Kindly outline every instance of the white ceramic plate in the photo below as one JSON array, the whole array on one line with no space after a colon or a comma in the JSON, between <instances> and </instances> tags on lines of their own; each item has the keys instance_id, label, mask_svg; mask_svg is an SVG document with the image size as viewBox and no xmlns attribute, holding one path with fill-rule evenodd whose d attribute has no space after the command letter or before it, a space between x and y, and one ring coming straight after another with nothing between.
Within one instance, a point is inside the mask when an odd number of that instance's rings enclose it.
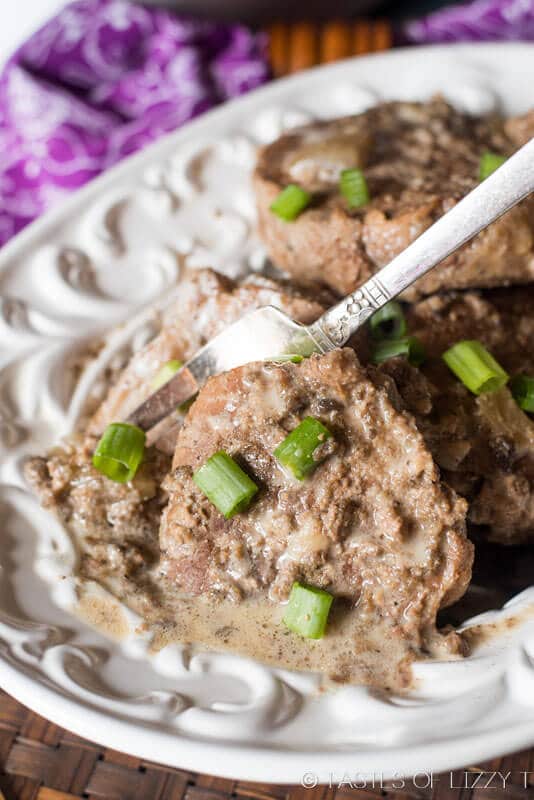
<instances>
[{"instance_id":1,"label":"white ceramic plate","mask_svg":"<svg viewBox=\"0 0 534 800\"><path fill-rule=\"evenodd\" d=\"M525 591L503 610L485 616L491 621L515 620L465 661L416 665L417 689L410 698L383 698L356 686L317 696L315 676L270 669L247 659L170 647L154 657L147 654L147 637L135 635L136 617L116 605L116 615L125 635L117 642L80 621L71 611L75 602L75 548L59 524L39 508L24 482L21 466L27 454L40 452L74 427L90 386L98 385L101 368L143 344L155 329L149 303L163 302L175 286L184 265L210 265L234 276L263 268L266 259L254 232L254 210L248 180L256 145L274 138L283 128L314 118L357 112L382 99L423 99L440 90L461 107L477 112L499 106L508 112L522 112L533 104L534 47L525 44L413 49L348 61L279 82L194 122L106 175L22 234L0 253L0 570L0 685L41 714L83 736L138 756L179 767L248 780L313 783L357 774L390 776L448 769L534 744L534 588ZM109 339L108 345L75 389L70 364L87 339L125 320L130 321Z\"/></svg>"}]
</instances>

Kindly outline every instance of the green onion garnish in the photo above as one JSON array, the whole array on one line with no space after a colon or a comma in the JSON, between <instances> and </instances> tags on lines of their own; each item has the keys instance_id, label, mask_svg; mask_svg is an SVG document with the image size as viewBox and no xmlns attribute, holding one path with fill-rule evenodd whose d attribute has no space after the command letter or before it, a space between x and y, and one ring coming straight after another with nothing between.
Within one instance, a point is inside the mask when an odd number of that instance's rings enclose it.
<instances>
[{"instance_id":1,"label":"green onion garnish","mask_svg":"<svg viewBox=\"0 0 534 800\"><path fill-rule=\"evenodd\" d=\"M295 363L300 363L304 360L304 356L299 354L281 354L283 355L274 356L270 358L264 360L268 362L281 363L288 363L286 362Z\"/></svg>"},{"instance_id":2,"label":"green onion garnish","mask_svg":"<svg viewBox=\"0 0 534 800\"><path fill-rule=\"evenodd\" d=\"M285 221L289 222L295 220L299 215L310 203L312 199L311 194L295 184L290 184L280 192L270 207L271 212L272 212Z\"/></svg>"},{"instance_id":3,"label":"green onion garnish","mask_svg":"<svg viewBox=\"0 0 534 800\"><path fill-rule=\"evenodd\" d=\"M254 496L258 491L258 487L233 459L225 451L219 451L209 458L207 462L193 474L193 479L196 484L207 497L227 519L246 509Z\"/></svg>"},{"instance_id":4,"label":"green onion garnish","mask_svg":"<svg viewBox=\"0 0 534 800\"><path fill-rule=\"evenodd\" d=\"M479 172L479 177L480 181L484 180L496 170L507 160L505 156L500 155L487 151L480 157Z\"/></svg>"},{"instance_id":5,"label":"green onion garnish","mask_svg":"<svg viewBox=\"0 0 534 800\"><path fill-rule=\"evenodd\" d=\"M169 381L184 364L178 360L170 360L163 365L152 380L151 385L152 390L156 391L159 389Z\"/></svg>"},{"instance_id":6,"label":"green onion garnish","mask_svg":"<svg viewBox=\"0 0 534 800\"><path fill-rule=\"evenodd\" d=\"M292 588L283 621L290 630L306 638L315 639L321 639L324 634L331 605L333 600L333 596L321 589L294 582Z\"/></svg>"},{"instance_id":7,"label":"green onion garnish","mask_svg":"<svg viewBox=\"0 0 534 800\"><path fill-rule=\"evenodd\" d=\"M401 306L396 300L388 303L372 315L370 319L370 326L372 337L378 340L385 339L399 339L405 336L407 328L403 311Z\"/></svg>"},{"instance_id":8,"label":"green onion garnish","mask_svg":"<svg viewBox=\"0 0 534 800\"><path fill-rule=\"evenodd\" d=\"M534 414L534 378L523 375L518 375L511 380L509 387L515 400L521 409Z\"/></svg>"},{"instance_id":9,"label":"green onion garnish","mask_svg":"<svg viewBox=\"0 0 534 800\"><path fill-rule=\"evenodd\" d=\"M306 417L282 442L274 451L274 455L282 466L286 467L299 480L303 480L308 473L320 463L314 457L315 450L333 436L330 432L319 420L312 417Z\"/></svg>"},{"instance_id":10,"label":"green onion garnish","mask_svg":"<svg viewBox=\"0 0 534 800\"><path fill-rule=\"evenodd\" d=\"M465 340L456 344L444 353L442 357L451 370L471 392L477 395L496 391L507 383L509 376L480 342L476 340Z\"/></svg>"},{"instance_id":11,"label":"green onion garnish","mask_svg":"<svg viewBox=\"0 0 534 800\"><path fill-rule=\"evenodd\" d=\"M359 169L354 168L341 171L339 186L341 192L346 199L350 208L357 208L366 205L370 199L369 189L363 172Z\"/></svg>"},{"instance_id":12,"label":"green onion garnish","mask_svg":"<svg viewBox=\"0 0 534 800\"><path fill-rule=\"evenodd\" d=\"M143 458L145 445L145 432L138 427L125 423L113 423L107 427L98 444L92 459L92 463L97 470L112 480L119 483L125 483L133 479Z\"/></svg>"},{"instance_id":13,"label":"green onion garnish","mask_svg":"<svg viewBox=\"0 0 534 800\"><path fill-rule=\"evenodd\" d=\"M418 366L424 361L426 356L424 348L421 342L415 337L405 337L397 339L387 339L377 342L372 353L372 363L379 364L397 356L406 356L409 362L414 366Z\"/></svg>"}]
</instances>

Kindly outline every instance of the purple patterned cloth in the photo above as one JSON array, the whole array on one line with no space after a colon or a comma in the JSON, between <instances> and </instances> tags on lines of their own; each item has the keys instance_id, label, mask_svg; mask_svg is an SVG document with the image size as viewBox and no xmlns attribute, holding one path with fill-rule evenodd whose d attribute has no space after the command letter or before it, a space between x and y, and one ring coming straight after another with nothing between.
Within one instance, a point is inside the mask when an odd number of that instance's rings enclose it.
<instances>
[{"instance_id":1,"label":"purple patterned cloth","mask_svg":"<svg viewBox=\"0 0 534 800\"><path fill-rule=\"evenodd\" d=\"M130 154L220 102L244 93L269 79L264 36L251 34L246 28L180 19L168 12L120 0L78 0L70 4L21 47L7 65L0 79L0 245L64 196Z\"/></svg>"},{"instance_id":2,"label":"purple patterned cloth","mask_svg":"<svg viewBox=\"0 0 534 800\"><path fill-rule=\"evenodd\" d=\"M500 41L513 40L534 41L534 0L475 0L470 3L451 6L435 12L420 20L410 22L405 25L402 32L404 41L415 43L442 43L468 41Z\"/></svg>"}]
</instances>

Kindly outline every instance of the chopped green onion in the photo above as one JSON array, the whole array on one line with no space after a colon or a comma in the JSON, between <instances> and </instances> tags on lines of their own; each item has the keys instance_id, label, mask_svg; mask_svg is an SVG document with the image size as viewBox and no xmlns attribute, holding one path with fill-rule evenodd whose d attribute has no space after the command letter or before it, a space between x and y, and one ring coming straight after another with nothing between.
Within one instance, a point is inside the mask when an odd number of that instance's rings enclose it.
<instances>
[{"instance_id":1,"label":"chopped green onion","mask_svg":"<svg viewBox=\"0 0 534 800\"><path fill-rule=\"evenodd\" d=\"M523 375L518 375L512 379L509 385L511 391L514 398L521 409L534 414L534 378Z\"/></svg>"},{"instance_id":2,"label":"chopped green onion","mask_svg":"<svg viewBox=\"0 0 534 800\"><path fill-rule=\"evenodd\" d=\"M415 337L404 337L397 339L385 339L377 343L374 348L372 354L372 363L379 364L397 356L406 356L409 362L414 366L418 366L424 361L426 356L424 348L421 342Z\"/></svg>"},{"instance_id":3,"label":"chopped green onion","mask_svg":"<svg viewBox=\"0 0 534 800\"><path fill-rule=\"evenodd\" d=\"M318 462L314 456L315 450L333 436L328 429L318 420L312 417L306 417L283 441L274 451L274 455L281 464L288 469L299 480L303 480L308 473L317 466Z\"/></svg>"},{"instance_id":4,"label":"chopped green onion","mask_svg":"<svg viewBox=\"0 0 534 800\"><path fill-rule=\"evenodd\" d=\"M492 174L496 170L508 159L504 156L487 151L480 157L479 174L480 181L484 180Z\"/></svg>"},{"instance_id":5,"label":"chopped green onion","mask_svg":"<svg viewBox=\"0 0 534 800\"><path fill-rule=\"evenodd\" d=\"M281 354L283 355L274 356L270 358L265 359L265 361L277 363L284 363L288 362L295 363L300 363L304 360L304 356L299 354Z\"/></svg>"},{"instance_id":6,"label":"chopped green onion","mask_svg":"<svg viewBox=\"0 0 534 800\"><path fill-rule=\"evenodd\" d=\"M378 339L398 339L404 337L407 329L405 318L401 305L396 300L388 303L372 315L370 319L370 327L373 338Z\"/></svg>"},{"instance_id":7,"label":"chopped green onion","mask_svg":"<svg viewBox=\"0 0 534 800\"><path fill-rule=\"evenodd\" d=\"M169 381L184 364L180 361L175 359L167 362L162 366L153 379L151 383L151 387L153 391L157 391L159 389Z\"/></svg>"},{"instance_id":8,"label":"chopped green onion","mask_svg":"<svg viewBox=\"0 0 534 800\"><path fill-rule=\"evenodd\" d=\"M316 639L321 639L324 634L331 605L334 597L324 590L296 582L294 581L283 621L289 629L305 638Z\"/></svg>"},{"instance_id":9,"label":"chopped green onion","mask_svg":"<svg viewBox=\"0 0 534 800\"><path fill-rule=\"evenodd\" d=\"M295 184L290 184L280 192L270 207L271 212L272 212L285 221L289 222L295 220L299 215L310 203L312 199L311 194Z\"/></svg>"},{"instance_id":10,"label":"chopped green onion","mask_svg":"<svg viewBox=\"0 0 534 800\"><path fill-rule=\"evenodd\" d=\"M209 458L207 462L194 473L193 479L196 484L207 497L227 519L246 509L254 496L258 491L258 487L233 459L225 451L219 451Z\"/></svg>"},{"instance_id":11,"label":"chopped green onion","mask_svg":"<svg viewBox=\"0 0 534 800\"><path fill-rule=\"evenodd\" d=\"M97 470L112 480L121 483L125 483L133 479L143 458L145 445L145 432L138 427L125 423L113 423L107 427L98 444L92 459L92 463Z\"/></svg>"},{"instance_id":12,"label":"chopped green onion","mask_svg":"<svg viewBox=\"0 0 534 800\"><path fill-rule=\"evenodd\" d=\"M357 208L366 205L370 199L369 189L363 172L359 169L354 168L341 171L339 186L341 192L346 199L350 208Z\"/></svg>"},{"instance_id":13,"label":"chopped green onion","mask_svg":"<svg viewBox=\"0 0 534 800\"><path fill-rule=\"evenodd\" d=\"M466 340L457 343L443 354L443 359L452 371L472 393L477 395L496 391L501 388L507 383L509 376L480 342L476 340Z\"/></svg>"}]
</instances>

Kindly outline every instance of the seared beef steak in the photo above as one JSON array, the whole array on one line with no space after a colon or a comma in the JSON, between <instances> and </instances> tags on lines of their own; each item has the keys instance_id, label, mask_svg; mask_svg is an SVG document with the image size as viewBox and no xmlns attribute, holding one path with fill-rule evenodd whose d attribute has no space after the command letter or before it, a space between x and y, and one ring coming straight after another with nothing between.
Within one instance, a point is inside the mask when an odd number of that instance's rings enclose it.
<instances>
[{"instance_id":1,"label":"seared beef steak","mask_svg":"<svg viewBox=\"0 0 534 800\"><path fill-rule=\"evenodd\" d=\"M463 339L476 339L481 341L511 376L522 373L534 376L534 286L513 289L430 297L407 310L408 327L424 344L429 358L417 371L403 359L395 359L383 365L382 369L394 378L406 405L413 413L445 480L470 502L468 520L482 528L480 532L493 541L509 544L532 540L534 536L534 421L516 405L507 387L497 393L474 397L450 371L441 359L442 353L452 344Z\"/></svg>"},{"instance_id":2,"label":"seared beef steak","mask_svg":"<svg viewBox=\"0 0 534 800\"><path fill-rule=\"evenodd\" d=\"M301 281L319 281L346 295L401 251L478 183L480 156L487 150L507 155L534 135L534 115L506 122L495 117L475 118L455 110L440 98L424 104L398 102L380 105L359 115L326 122L317 122L287 133L260 152L254 178L258 209L260 234L274 263ZM412 299L444 289L497 286L534 280L534 197L525 200L409 289L405 297ZM293 182L314 194L312 205L293 222L284 222L270 211L270 205L281 190ZM341 170L361 167L369 186L371 201L363 207L350 211L337 186Z\"/></svg>"},{"instance_id":3,"label":"seared beef steak","mask_svg":"<svg viewBox=\"0 0 534 800\"><path fill-rule=\"evenodd\" d=\"M300 364L250 364L209 380L191 409L179 435L172 472L165 484L170 497L161 525L162 568L169 583L179 592L207 595L220 601L276 603L287 599L293 581L298 580L326 589L345 604L345 614L354 619L355 632L352 642L345 642L353 652L337 666L349 677L375 682L366 672L377 639L390 648L389 660L379 668L393 674L414 656L459 646L455 636L444 637L435 630L437 609L461 597L471 577L472 547L465 534L466 503L444 484L413 418L402 410L394 384L376 370L361 367L352 349L344 349L305 360ZM221 449L234 456L261 488L249 509L226 521L195 485L191 474ZM334 436L325 458L303 482L288 476L273 455L276 446L308 415L320 420Z\"/></svg>"}]
</instances>

